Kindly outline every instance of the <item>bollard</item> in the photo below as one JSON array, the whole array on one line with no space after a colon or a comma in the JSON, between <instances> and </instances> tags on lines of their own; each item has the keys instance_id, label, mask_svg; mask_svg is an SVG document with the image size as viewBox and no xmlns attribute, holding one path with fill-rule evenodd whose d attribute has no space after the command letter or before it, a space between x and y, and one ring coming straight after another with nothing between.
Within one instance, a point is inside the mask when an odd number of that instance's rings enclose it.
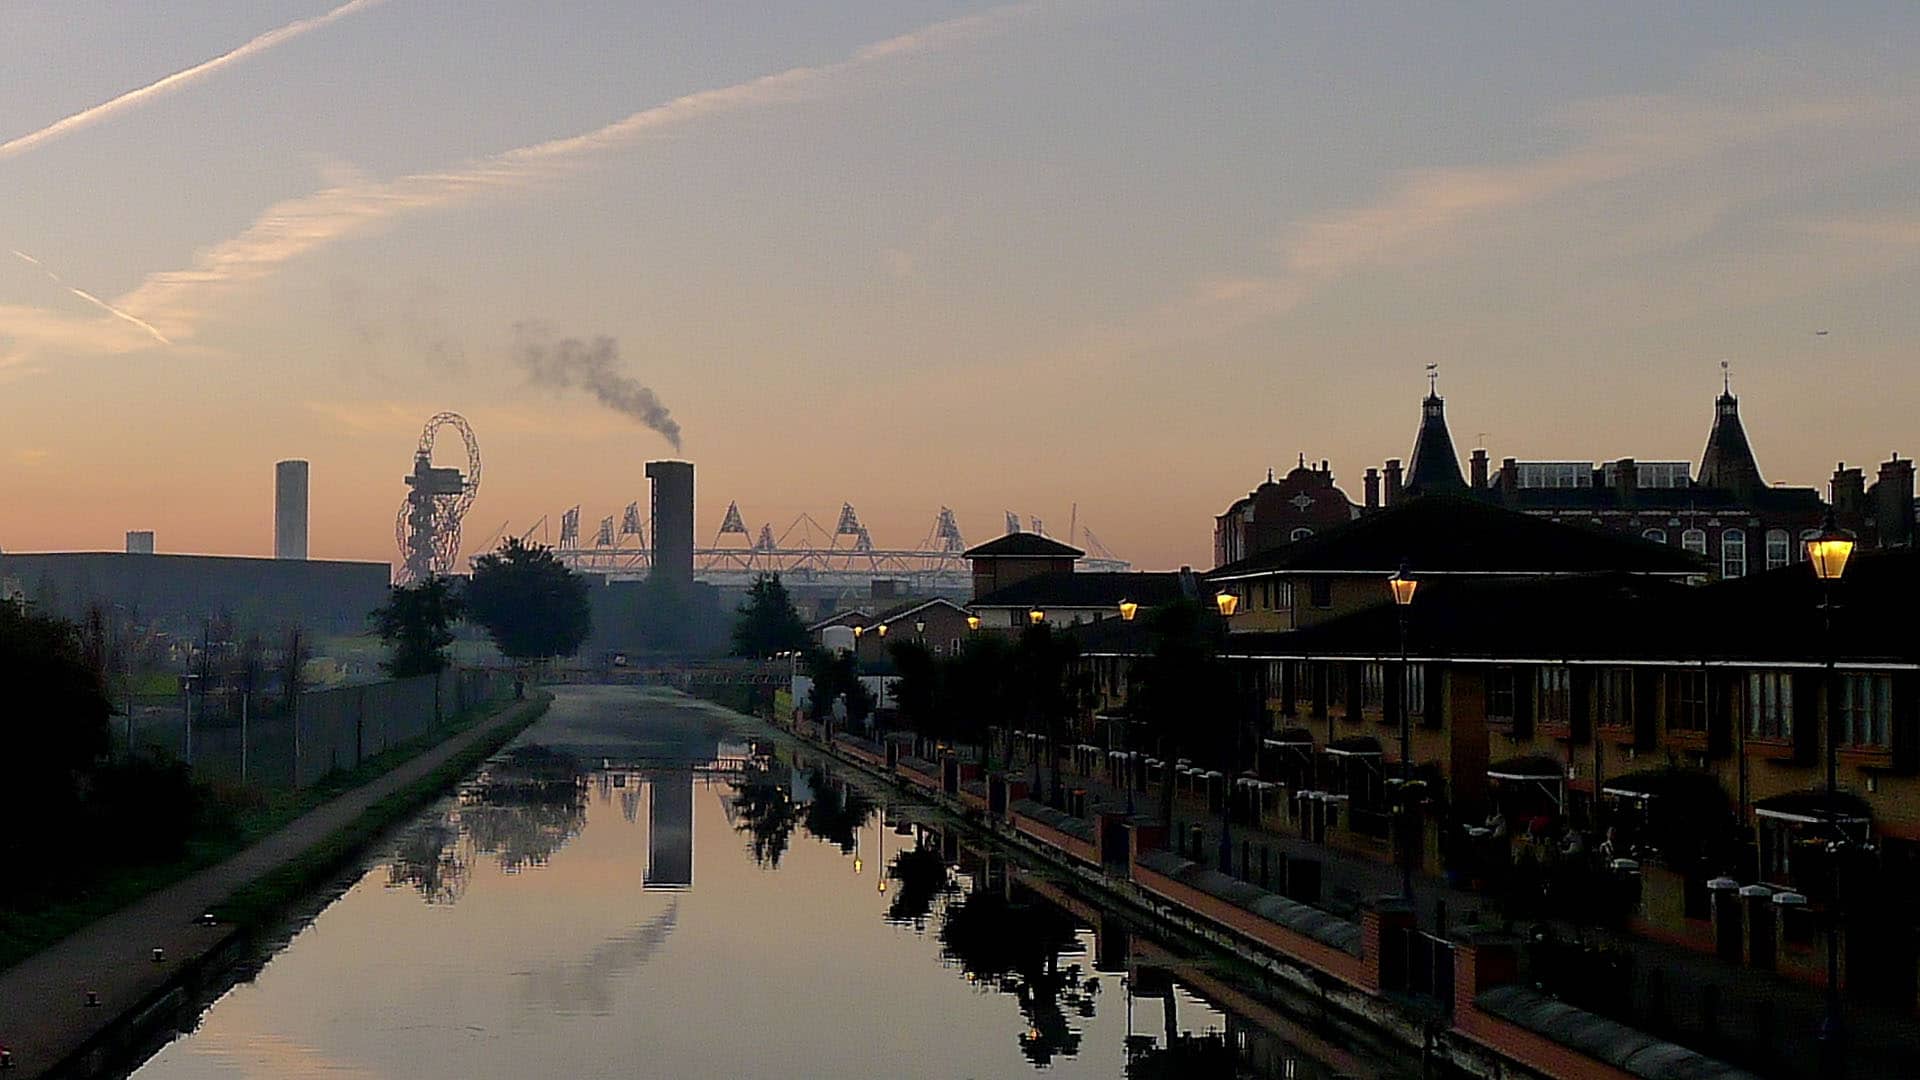
<instances>
[{"instance_id":1,"label":"bollard","mask_svg":"<svg viewBox=\"0 0 1920 1080\"><path fill-rule=\"evenodd\" d=\"M1189 841L1191 852L1189 856L1195 863L1205 864L1205 833L1204 826L1196 823L1189 827Z\"/></svg>"}]
</instances>

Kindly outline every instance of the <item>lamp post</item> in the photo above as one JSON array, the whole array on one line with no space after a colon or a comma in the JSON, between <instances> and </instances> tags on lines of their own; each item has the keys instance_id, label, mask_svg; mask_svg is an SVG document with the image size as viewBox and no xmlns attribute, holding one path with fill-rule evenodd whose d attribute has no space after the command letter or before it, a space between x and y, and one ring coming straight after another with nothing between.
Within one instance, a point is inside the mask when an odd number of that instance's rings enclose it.
<instances>
[{"instance_id":1,"label":"lamp post","mask_svg":"<svg viewBox=\"0 0 1920 1080\"><path fill-rule=\"evenodd\" d=\"M1128 622L1135 621L1139 608L1139 603L1123 598L1118 605L1119 614L1122 620Z\"/></svg>"},{"instance_id":2,"label":"lamp post","mask_svg":"<svg viewBox=\"0 0 1920 1080\"><path fill-rule=\"evenodd\" d=\"M1411 904L1413 897L1410 838L1408 834L1412 795L1409 703L1407 699L1410 671L1407 640L1408 611L1417 590L1418 582L1411 574L1405 560L1388 582L1396 609L1400 655L1400 693L1399 714L1401 775L1399 853L1402 898Z\"/></svg>"},{"instance_id":3,"label":"lamp post","mask_svg":"<svg viewBox=\"0 0 1920 1080\"><path fill-rule=\"evenodd\" d=\"M1215 595L1215 600L1217 609L1222 618L1228 618L1234 615L1237 610L1239 598L1235 593L1223 589Z\"/></svg>"},{"instance_id":4,"label":"lamp post","mask_svg":"<svg viewBox=\"0 0 1920 1080\"><path fill-rule=\"evenodd\" d=\"M1830 826L1840 820L1837 808L1837 758L1838 736L1836 655L1832 632L1835 588L1842 577L1855 547L1854 537L1839 529L1830 508L1820 534L1805 541L1805 552L1820 587L1825 675L1825 729L1824 733L1826 802ZM1833 847L1830 870L1832 892L1827 921L1827 966L1826 1015L1819 1034L1823 1074L1834 1078L1844 1074L1840 981L1841 874L1839 861L1844 851L1844 842Z\"/></svg>"},{"instance_id":5,"label":"lamp post","mask_svg":"<svg viewBox=\"0 0 1920 1080\"><path fill-rule=\"evenodd\" d=\"M982 625L982 618L976 614L969 614L966 619L966 623L970 632L978 632Z\"/></svg>"}]
</instances>

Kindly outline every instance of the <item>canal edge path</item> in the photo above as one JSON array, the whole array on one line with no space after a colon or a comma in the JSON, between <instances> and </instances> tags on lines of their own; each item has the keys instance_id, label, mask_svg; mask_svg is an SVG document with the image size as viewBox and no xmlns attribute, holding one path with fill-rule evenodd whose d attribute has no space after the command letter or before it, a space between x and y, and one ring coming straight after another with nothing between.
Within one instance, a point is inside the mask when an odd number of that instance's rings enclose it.
<instances>
[{"instance_id":1,"label":"canal edge path","mask_svg":"<svg viewBox=\"0 0 1920 1080\"><path fill-rule=\"evenodd\" d=\"M27 1080L66 1071L118 1032L140 1027L167 1007L185 984L204 974L209 961L241 937L240 927L202 922L202 916L242 890L330 840L381 801L417 783L464 752L503 733L516 733L543 714L552 697L543 694L509 705L487 719L415 755L384 774L317 807L221 863L184 878L90 924L0 974L0 1046L12 1054L7 1079ZM97 993L97 1005L88 1005L88 992Z\"/></svg>"}]
</instances>

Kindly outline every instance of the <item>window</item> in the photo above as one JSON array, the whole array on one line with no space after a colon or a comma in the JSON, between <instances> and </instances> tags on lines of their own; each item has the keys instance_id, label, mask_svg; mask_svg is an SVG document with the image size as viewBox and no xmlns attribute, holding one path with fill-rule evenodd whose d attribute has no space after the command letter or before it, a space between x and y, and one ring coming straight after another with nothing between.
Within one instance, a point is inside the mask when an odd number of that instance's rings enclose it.
<instances>
[{"instance_id":1,"label":"window","mask_svg":"<svg viewBox=\"0 0 1920 1080\"><path fill-rule=\"evenodd\" d=\"M1363 665L1361 684L1361 707L1366 710L1378 710L1383 708L1385 692L1385 672L1383 663L1371 662Z\"/></svg>"},{"instance_id":2,"label":"window","mask_svg":"<svg viewBox=\"0 0 1920 1080\"><path fill-rule=\"evenodd\" d=\"M1772 529L1766 533L1765 544L1766 569L1772 570L1787 566L1792 562L1792 553L1793 543L1790 535L1785 529Z\"/></svg>"},{"instance_id":3,"label":"window","mask_svg":"<svg viewBox=\"0 0 1920 1080\"><path fill-rule=\"evenodd\" d=\"M1644 531L1642 534L1642 538L1655 543L1663 544L1667 544L1667 535L1664 529L1656 528L1652 528Z\"/></svg>"},{"instance_id":4,"label":"window","mask_svg":"<svg viewBox=\"0 0 1920 1080\"><path fill-rule=\"evenodd\" d=\"M1695 528L1686 530L1682 535L1682 546L1685 551L1697 555L1704 556L1707 552L1707 534L1702 530Z\"/></svg>"},{"instance_id":5,"label":"window","mask_svg":"<svg viewBox=\"0 0 1920 1080\"><path fill-rule=\"evenodd\" d=\"M1293 604L1291 582L1276 579L1267 584L1267 600L1270 610L1291 611Z\"/></svg>"},{"instance_id":6,"label":"window","mask_svg":"<svg viewBox=\"0 0 1920 1080\"><path fill-rule=\"evenodd\" d=\"M1289 537L1290 541L1297 542L1310 538L1314 533L1310 528L1300 527L1292 530Z\"/></svg>"},{"instance_id":7,"label":"window","mask_svg":"<svg viewBox=\"0 0 1920 1080\"><path fill-rule=\"evenodd\" d=\"M1667 727L1669 731L1696 732L1704 733L1707 729L1706 673L1702 671L1674 671L1667 674L1668 702Z\"/></svg>"},{"instance_id":8,"label":"window","mask_svg":"<svg viewBox=\"0 0 1920 1080\"><path fill-rule=\"evenodd\" d=\"M1631 670L1622 668L1611 668L1602 671L1596 681L1596 720L1601 725L1621 727L1631 727L1634 722L1633 680Z\"/></svg>"},{"instance_id":9,"label":"window","mask_svg":"<svg viewBox=\"0 0 1920 1080\"><path fill-rule=\"evenodd\" d=\"M1515 686L1515 676L1512 668L1492 668L1487 675L1487 720L1495 722L1512 722L1516 717Z\"/></svg>"},{"instance_id":10,"label":"window","mask_svg":"<svg viewBox=\"0 0 1920 1080\"><path fill-rule=\"evenodd\" d=\"M1331 595L1331 580L1324 578L1315 578L1310 581L1310 604L1316 608L1328 608L1332 606Z\"/></svg>"},{"instance_id":11,"label":"window","mask_svg":"<svg viewBox=\"0 0 1920 1080\"><path fill-rule=\"evenodd\" d=\"M1327 682L1327 698L1329 706L1344 709L1347 703L1347 670L1345 665L1340 663L1330 663L1325 665Z\"/></svg>"},{"instance_id":12,"label":"window","mask_svg":"<svg viewBox=\"0 0 1920 1080\"><path fill-rule=\"evenodd\" d=\"M1730 528L1721 533L1721 577L1730 579L1744 576L1747 568L1746 539L1743 530Z\"/></svg>"},{"instance_id":13,"label":"window","mask_svg":"<svg viewBox=\"0 0 1920 1080\"><path fill-rule=\"evenodd\" d=\"M1791 739L1793 735L1793 682L1790 674L1782 672L1755 672L1749 674L1745 706L1747 721L1747 732L1750 737L1766 739Z\"/></svg>"},{"instance_id":14,"label":"window","mask_svg":"<svg viewBox=\"0 0 1920 1080\"><path fill-rule=\"evenodd\" d=\"M1870 673L1845 673L1841 680L1841 738L1844 745L1862 747L1890 747L1892 696L1891 675Z\"/></svg>"},{"instance_id":15,"label":"window","mask_svg":"<svg viewBox=\"0 0 1920 1080\"><path fill-rule=\"evenodd\" d=\"M1565 725L1570 723L1569 670L1563 666L1547 666L1536 669L1535 692L1538 719L1541 723Z\"/></svg>"},{"instance_id":16,"label":"window","mask_svg":"<svg viewBox=\"0 0 1920 1080\"><path fill-rule=\"evenodd\" d=\"M1404 677L1404 706L1408 715L1414 717L1422 716L1426 710L1425 666L1423 664L1411 663L1403 665Z\"/></svg>"}]
</instances>

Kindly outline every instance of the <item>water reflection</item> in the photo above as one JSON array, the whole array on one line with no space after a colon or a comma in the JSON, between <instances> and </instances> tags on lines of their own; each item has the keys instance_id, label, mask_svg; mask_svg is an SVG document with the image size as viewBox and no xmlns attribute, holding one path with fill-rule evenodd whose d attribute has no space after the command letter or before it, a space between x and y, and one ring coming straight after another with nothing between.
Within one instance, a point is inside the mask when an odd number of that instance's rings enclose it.
<instances>
[{"instance_id":1,"label":"water reflection","mask_svg":"<svg viewBox=\"0 0 1920 1080\"><path fill-rule=\"evenodd\" d=\"M652 744L621 761L601 732L632 720L609 711L578 759L547 749L518 750L486 767L461 793L398 834L386 857L259 973L207 1011L199 1027L141 1068L142 1080L292 1076L283 1048L296 1046L340 1075L450 1080L496 1075L785 1076L1013 1077L1036 1074L1083 1077L1325 1077L1282 1022L1263 1015L1206 965L1128 930L1125 914L1110 911L918 804L814 762L735 751L704 758L649 756ZM1362 1077L1388 1071L1345 1054L1341 1070ZM713 752L705 736L677 740L675 752Z\"/></svg>"},{"instance_id":2,"label":"water reflection","mask_svg":"<svg viewBox=\"0 0 1920 1080\"><path fill-rule=\"evenodd\" d=\"M459 812L460 827L471 839L477 851L494 857L508 873L546 864L553 854L579 834L585 823L588 797L586 772L575 757L536 745L517 748L489 767L461 793Z\"/></svg>"},{"instance_id":3,"label":"water reflection","mask_svg":"<svg viewBox=\"0 0 1920 1080\"><path fill-rule=\"evenodd\" d=\"M733 794L728 807L736 829L748 834L747 848L755 863L765 869L777 869L801 820L801 808L793 797L792 769L779 761L763 761L731 781Z\"/></svg>"},{"instance_id":4,"label":"water reflection","mask_svg":"<svg viewBox=\"0 0 1920 1080\"><path fill-rule=\"evenodd\" d=\"M829 778L822 769L816 767L810 771L808 783L814 794L807 804L803 821L806 831L812 836L838 846L843 854L855 854L857 846L857 832L871 820L878 805L862 791L845 782Z\"/></svg>"}]
</instances>

